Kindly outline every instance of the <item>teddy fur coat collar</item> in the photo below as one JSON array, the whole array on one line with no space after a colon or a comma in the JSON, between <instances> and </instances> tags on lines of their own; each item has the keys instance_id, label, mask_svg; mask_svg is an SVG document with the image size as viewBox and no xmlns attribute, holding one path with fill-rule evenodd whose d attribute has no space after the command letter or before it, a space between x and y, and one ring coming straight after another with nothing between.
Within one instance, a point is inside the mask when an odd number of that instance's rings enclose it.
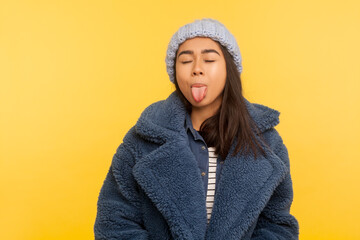
<instances>
[{"instance_id":1,"label":"teddy fur coat collar","mask_svg":"<svg viewBox=\"0 0 360 240\"><path fill-rule=\"evenodd\" d=\"M135 125L135 131L141 138L159 146L148 153L141 153L141 158L137 159L132 171L135 179L163 216L169 226L171 234L178 239L233 239L229 236L236 236L240 238L255 227L256 220L268 201L277 185L283 180L289 169L277 155L269 150L267 158L260 156L255 161L239 154L234 157L230 154L234 149L235 143L233 144L224 164L214 202L211 219L207 227L206 212L205 192L202 186L200 171L197 166L196 160L189 147L184 125L186 111L175 91L165 100L154 103L145 109ZM275 126L279 123L279 112L263 105L251 103L245 99L248 111L262 133Z\"/></svg>"}]
</instances>

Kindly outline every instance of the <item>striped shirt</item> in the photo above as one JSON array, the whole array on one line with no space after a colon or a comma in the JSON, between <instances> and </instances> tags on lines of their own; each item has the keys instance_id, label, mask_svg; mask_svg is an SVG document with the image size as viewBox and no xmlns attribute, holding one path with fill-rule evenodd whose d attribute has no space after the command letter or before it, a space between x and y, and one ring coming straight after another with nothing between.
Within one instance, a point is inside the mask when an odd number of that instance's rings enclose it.
<instances>
[{"instance_id":1,"label":"striped shirt","mask_svg":"<svg viewBox=\"0 0 360 240\"><path fill-rule=\"evenodd\" d=\"M208 185L206 199L207 219L207 223L209 223L212 211L212 209L214 201L215 190L216 182L216 176L217 160L217 156L215 153L215 148L213 147L208 147L209 156L209 160L208 179Z\"/></svg>"}]
</instances>

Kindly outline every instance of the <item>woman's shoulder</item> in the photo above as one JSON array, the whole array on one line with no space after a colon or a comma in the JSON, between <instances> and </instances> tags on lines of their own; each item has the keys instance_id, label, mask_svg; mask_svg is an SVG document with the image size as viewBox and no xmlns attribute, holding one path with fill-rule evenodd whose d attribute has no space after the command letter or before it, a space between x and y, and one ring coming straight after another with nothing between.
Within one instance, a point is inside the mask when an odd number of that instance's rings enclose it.
<instances>
[{"instance_id":1,"label":"woman's shoulder","mask_svg":"<svg viewBox=\"0 0 360 240\"><path fill-rule=\"evenodd\" d=\"M270 146L273 149L280 144L283 144L283 140L279 132L275 127L271 127L262 133L262 135Z\"/></svg>"},{"instance_id":2,"label":"woman's shoulder","mask_svg":"<svg viewBox=\"0 0 360 240\"><path fill-rule=\"evenodd\" d=\"M273 153L279 157L285 164L288 168L289 166L289 161L288 150L285 144L283 139L280 134L279 131L273 127L262 133L263 137Z\"/></svg>"},{"instance_id":3,"label":"woman's shoulder","mask_svg":"<svg viewBox=\"0 0 360 240\"><path fill-rule=\"evenodd\" d=\"M159 109L161 109L164 103L164 99L153 103L147 106L143 111L137 121L126 133L123 138L121 143L118 146L116 153L118 153L121 151L125 151L131 154L135 159L141 157L144 151L147 151L147 149L152 149L156 145L158 145L157 139L150 133L152 131L151 127L152 127L154 123L154 119L156 119ZM145 133L149 132L148 137Z\"/></svg>"},{"instance_id":4,"label":"woman's shoulder","mask_svg":"<svg viewBox=\"0 0 360 240\"><path fill-rule=\"evenodd\" d=\"M244 101L250 116L257 126L261 133L262 132L263 132L274 127L280 123L279 118L280 112L277 110L268 106L258 103L251 102L245 98L244 97Z\"/></svg>"},{"instance_id":5,"label":"woman's shoulder","mask_svg":"<svg viewBox=\"0 0 360 240\"><path fill-rule=\"evenodd\" d=\"M127 149L127 151L130 151L135 158L140 158L138 157L142 156L144 151L146 152L148 149L152 149L156 146L158 146L159 145L145 138L138 134L136 129L137 125L135 123L135 125L131 127L127 133L125 135L122 142L119 146L118 149L121 147Z\"/></svg>"}]
</instances>

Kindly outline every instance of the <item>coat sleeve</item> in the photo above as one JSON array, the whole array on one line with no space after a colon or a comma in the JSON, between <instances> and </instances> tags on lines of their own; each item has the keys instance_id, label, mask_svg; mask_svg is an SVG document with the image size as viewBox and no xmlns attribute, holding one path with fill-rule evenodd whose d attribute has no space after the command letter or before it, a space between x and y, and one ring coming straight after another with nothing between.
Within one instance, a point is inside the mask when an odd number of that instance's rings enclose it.
<instances>
[{"instance_id":1,"label":"coat sleeve","mask_svg":"<svg viewBox=\"0 0 360 240\"><path fill-rule=\"evenodd\" d=\"M273 127L265 134L269 134L271 141L268 143L275 153L285 164L289 169L288 173L283 180L278 186L260 215L258 221L251 238L253 240L267 239L286 240L298 239L299 231L299 227L298 222L294 216L290 214L290 209L293 199L293 190L290 170L289 158L287 149L277 131Z\"/></svg>"},{"instance_id":2,"label":"coat sleeve","mask_svg":"<svg viewBox=\"0 0 360 240\"><path fill-rule=\"evenodd\" d=\"M99 194L97 205L97 214L94 227L95 240L102 240L129 239L143 240L148 239L148 232L143 228L141 211L140 210L140 202L136 183L132 175L132 165L134 158L130 151L126 149L123 142L118 148L112 162Z\"/></svg>"}]
</instances>

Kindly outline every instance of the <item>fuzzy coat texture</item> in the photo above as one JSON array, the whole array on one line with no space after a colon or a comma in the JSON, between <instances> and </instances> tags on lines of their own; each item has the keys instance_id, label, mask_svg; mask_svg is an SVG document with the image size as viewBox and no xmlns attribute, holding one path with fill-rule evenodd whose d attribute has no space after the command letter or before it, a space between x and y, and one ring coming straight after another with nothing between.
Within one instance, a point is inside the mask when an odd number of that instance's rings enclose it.
<instances>
[{"instance_id":1,"label":"fuzzy coat texture","mask_svg":"<svg viewBox=\"0 0 360 240\"><path fill-rule=\"evenodd\" d=\"M260 156L255 160L239 153L235 157L231 156L236 144L233 144L223 166L215 197L210 223L207 226L206 197L197 162L190 149L184 125L186 111L175 90L167 99L153 103L144 110L137 122L128 132L117 149L99 195L97 206L97 214L94 226L95 239L100 240L130 239L137 240L153 239L160 240L174 239L179 240L240 240L251 239L255 240L280 239L287 240L298 239L299 229L298 220L289 212L293 199L293 192L288 153L282 139L274 127L279 123L279 112L263 105L252 103L245 99L249 112L271 149L267 149L268 157Z\"/></svg>"}]
</instances>

